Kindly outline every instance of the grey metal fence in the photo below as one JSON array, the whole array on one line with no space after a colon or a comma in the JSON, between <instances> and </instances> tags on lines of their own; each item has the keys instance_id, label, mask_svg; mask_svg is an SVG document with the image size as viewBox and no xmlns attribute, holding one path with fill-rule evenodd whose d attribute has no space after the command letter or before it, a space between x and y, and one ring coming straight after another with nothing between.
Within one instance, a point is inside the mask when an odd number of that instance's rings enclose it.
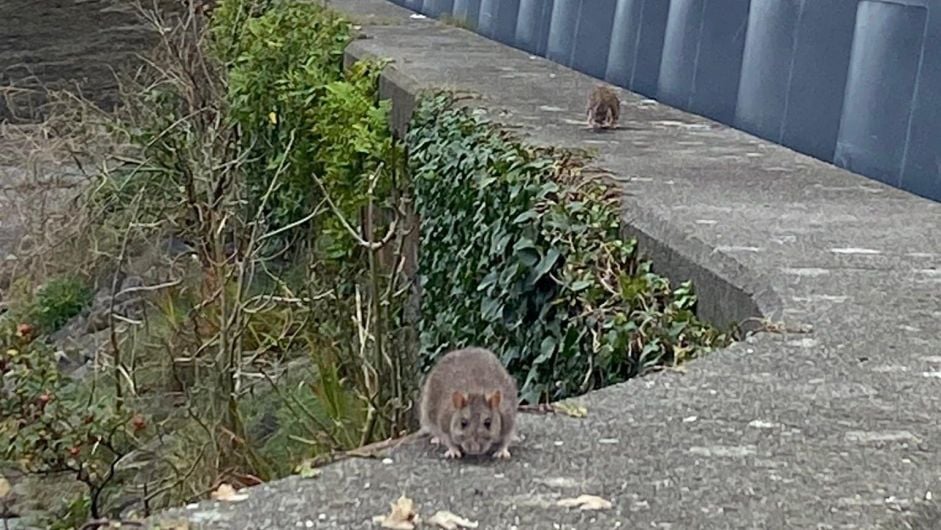
<instances>
[{"instance_id":1,"label":"grey metal fence","mask_svg":"<svg viewBox=\"0 0 941 530\"><path fill-rule=\"evenodd\" d=\"M403 6L433 17L447 17L490 38L527 51L681 109L697 113L847 169L934 200L941 201L941 0L394 0Z\"/></svg>"}]
</instances>

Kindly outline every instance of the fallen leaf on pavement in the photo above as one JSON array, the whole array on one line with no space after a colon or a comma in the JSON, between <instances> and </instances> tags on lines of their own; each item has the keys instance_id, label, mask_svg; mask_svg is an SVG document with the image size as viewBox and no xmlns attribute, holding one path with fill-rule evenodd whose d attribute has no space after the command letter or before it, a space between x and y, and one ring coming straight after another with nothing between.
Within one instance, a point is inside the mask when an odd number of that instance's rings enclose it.
<instances>
[{"instance_id":1,"label":"fallen leaf on pavement","mask_svg":"<svg viewBox=\"0 0 941 530\"><path fill-rule=\"evenodd\" d=\"M397 501L390 503L391 509L391 513L387 515L375 516L373 522L379 523L382 528L393 530L413 530L419 519L418 515L414 508L414 502L403 495Z\"/></svg>"},{"instance_id":2,"label":"fallen leaf on pavement","mask_svg":"<svg viewBox=\"0 0 941 530\"><path fill-rule=\"evenodd\" d=\"M591 495L582 495L576 498L560 499L556 504L561 507L569 507L567 508L577 507L581 510L597 510L608 509L612 507L612 503L602 498Z\"/></svg>"},{"instance_id":3,"label":"fallen leaf on pavement","mask_svg":"<svg viewBox=\"0 0 941 530\"><path fill-rule=\"evenodd\" d=\"M581 418L587 416L587 409L583 406L573 403L560 402L553 405L553 409L558 413L565 414L572 417Z\"/></svg>"},{"instance_id":4,"label":"fallen leaf on pavement","mask_svg":"<svg viewBox=\"0 0 941 530\"><path fill-rule=\"evenodd\" d=\"M8 480L4 477L0 475L0 498L6 497L11 491L11 486Z\"/></svg>"},{"instance_id":5,"label":"fallen leaf on pavement","mask_svg":"<svg viewBox=\"0 0 941 530\"><path fill-rule=\"evenodd\" d=\"M316 468L311 460L305 460L295 467L294 472L298 474L302 478L308 479L315 478L319 476L321 472L318 468Z\"/></svg>"},{"instance_id":6,"label":"fallen leaf on pavement","mask_svg":"<svg viewBox=\"0 0 941 530\"><path fill-rule=\"evenodd\" d=\"M211 494L211 498L215 500L230 502L238 502L247 499L249 495L242 493L237 493L235 489L231 485L223 483Z\"/></svg>"},{"instance_id":7,"label":"fallen leaf on pavement","mask_svg":"<svg viewBox=\"0 0 941 530\"><path fill-rule=\"evenodd\" d=\"M447 511L437 511L427 522L430 524L436 525L447 530L456 530L459 528L469 528L473 529L478 527L478 522L474 521L470 521L451 512Z\"/></svg>"}]
</instances>

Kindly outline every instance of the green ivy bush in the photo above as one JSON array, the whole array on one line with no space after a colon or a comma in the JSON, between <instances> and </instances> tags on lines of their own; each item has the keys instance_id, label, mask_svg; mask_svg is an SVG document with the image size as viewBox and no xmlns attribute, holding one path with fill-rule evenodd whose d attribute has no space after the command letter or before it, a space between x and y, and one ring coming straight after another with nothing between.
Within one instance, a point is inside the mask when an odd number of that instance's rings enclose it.
<instances>
[{"instance_id":1,"label":"green ivy bush","mask_svg":"<svg viewBox=\"0 0 941 530\"><path fill-rule=\"evenodd\" d=\"M602 184L578 177L578 163L565 153L528 147L468 111L453 108L447 95L424 99L415 114L407 140L409 166L414 188L416 209L421 221L419 269L422 289L420 335L424 369L448 349L473 344L484 345L497 351L521 385L521 397L530 403L540 399L558 399L622 381L662 365L680 362L697 352L725 344L728 338L695 317L696 298L689 282L672 289L667 279L651 272L651 263L638 257L634 242L620 237L618 200Z\"/></svg>"}]
</instances>

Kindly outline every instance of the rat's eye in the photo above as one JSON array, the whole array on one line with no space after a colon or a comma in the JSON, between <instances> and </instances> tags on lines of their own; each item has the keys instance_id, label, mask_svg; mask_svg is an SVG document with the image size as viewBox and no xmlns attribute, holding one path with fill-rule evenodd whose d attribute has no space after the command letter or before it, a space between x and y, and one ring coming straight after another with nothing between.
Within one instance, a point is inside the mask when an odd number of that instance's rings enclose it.
<instances>
[{"instance_id":1,"label":"rat's eye","mask_svg":"<svg viewBox=\"0 0 941 530\"><path fill-rule=\"evenodd\" d=\"M463 428L467 428L468 424L468 420L466 419L462 419L460 423L462 429Z\"/></svg>"},{"instance_id":2,"label":"rat's eye","mask_svg":"<svg viewBox=\"0 0 941 530\"><path fill-rule=\"evenodd\" d=\"M490 429L491 427L491 419L488 418L483 421L483 424L486 429Z\"/></svg>"}]
</instances>

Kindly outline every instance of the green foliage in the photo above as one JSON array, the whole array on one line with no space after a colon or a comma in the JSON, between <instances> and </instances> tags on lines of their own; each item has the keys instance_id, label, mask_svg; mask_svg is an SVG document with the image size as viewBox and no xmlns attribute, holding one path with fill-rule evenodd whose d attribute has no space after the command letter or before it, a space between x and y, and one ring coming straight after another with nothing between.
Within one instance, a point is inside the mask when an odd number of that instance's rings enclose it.
<instances>
[{"instance_id":1,"label":"green foliage","mask_svg":"<svg viewBox=\"0 0 941 530\"><path fill-rule=\"evenodd\" d=\"M34 340L29 326L20 324L16 329L7 322L0 330L0 377L3 381L3 397L0 401L0 460L15 464L24 472L34 474L68 473L88 487L87 496L73 503L73 509L83 513L72 513L78 517L87 510L94 517L100 517L105 492L114 477L116 462L136 445L135 439L149 427L144 417L119 409L114 401L102 396L90 395L60 373L54 355L41 341Z\"/></svg>"},{"instance_id":2,"label":"green foliage","mask_svg":"<svg viewBox=\"0 0 941 530\"><path fill-rule=\"evenodd\" d=\"M261 15L246 20L234 53L224 56L228 74L227 101L233 123L237 125L248 154L244 177L251 211L261 207L265 225L283 235L282 244L307 239L309 279L297 294L312 297L329 290L334 296L315 299L307 309L318 316L294 336L307 336L319 346L311 350L334 352L328 364L324 352L315 358L321 405L310 410L334 410L337 414L322 423L339 429L327 447L348 447L360 442L347 435L362 426L362 399L382 407L362 376L360 354L381 346L350 341L358 332L350 318L362 301L386 297L372 308L372 319L384 319L381 333L393 336L400 331L398 295L390 271L372 263L368 251L351 232L351 228L362 236L377 239L389 228L394 207L393 178L403 152L393 141L389 125L389 101L378 101L377 87L384 61L362 61L343 68L343 50L352 38L352 24L334 12L314 3L271 3ZM330 400L343 398L340 387L358 392L356 403L338 404ZM214 17L215 36L235 17ZM356 325L375 326L375 320ZM367 340L388 341L388 336ZM303 411L304 407L294 407L291 412Z\"/></svg>"},{"instance_id":3,"label":"green foliage","mask_svg":"<svg viewBox=\"0 0 941 530\"><path fill-rule=\"evenodd\" d=\"M313 174L322 180L331 198L348 218L357 215L365 200L366 178L388 159L393 148L388 126L388 103L376 103L376 83L382 64L378 62L357 63L344 73L342 61L344 48L351 38L351 24L332 11L313 4L276 4L262 15L247 21L239 42L238 51L230 60L228 94L232 117L242 130L244 143L251 150L253 162L247 176L252 205L259 206L270 188L277 169L282 168L281 178L265 204L266 219L273 228L284 227L307 216L323 198L323 192L312 178ZM327 253L335 257L347 257L353 247L336 221L329 221L317 232ZM379 187L388 187L387 171ZM220 31L226 19L220 19L215 28Z\"/></svg>"},{"instance_id":4,"label":"green foliage","mask_svg":"<svg viewBox=\"0 0 941 530\"><path fill-rule=\"evenodd\" d=\"M88 521L91 516L91 504L89 496L85 495L80 495L70 498L66 498L59 500L60 505L64 505L60 511L65 513L60 514L55 520L49 522L48 530L73 530L76 528L80 528Z\"/></svg>"},{"instance_id":5,"label":"green foliage","mask_svg":"<svg viewBox=\"0 0 941 530\"><path fill-rule=\"evenodd\" d=\"M311 360L319 367L315 369L296 369L291 373L285 373L277 387L277 393L269 393L267 398L256 398L247 408L246 414L255 425L273 424L277 428L270 428L271 432L255 441L260 445L259 454L271 464L278 476L290 474L296 465L312 455L324 454L342 448L356 448L360 443L360 438L366 418L366 405L338 375L338 368L343 365L334 358L326 360L321 352L311 352ZM256 427L256 431L265 429Z\"/></svg>"},{"instance_id":6,"label":"green foliage","mask_svg":"<svg viewBox=\"0 0 941 530\"><path fill-rule=\"evenodd\" d=\"M75 520L109 511L101 503L115 487L148 486L151 509L199 496L220 480L270 479L291 471L298 460L354 447L402 432L410 393L400 347L402 286L399 271L402 233L391 231L399 204L392 182L403 155L389 133L389 103L376 101L381 61L342 66L342 52L351 37L351 24L318 5L274 0L220 0L205 36L202 18L168 18L160 48L124 87L122 109L101 119L117 147L86 196L93 253L113 267L141 270L140 276L163 286L144 292L147 318L115 328L117 343L89 376L74 384L57 372L52 351L16 335L0 339L5 382L0 391L16 393L0 410L0 457L19 461L28 473L67 472L87 485L89 493L72 506ZM42 297L52 321L74 311L80 297L59 286ZM151 455L135 450L121 476L113 479L110 466L142 436L151 448L159 436L160 450ZM169 237L194 249L196 259L164 260L163 247ZM126 409L133 404L147 409L146 429L138 430ZM267 244L292 245L284 255ZM148 276L156 268L166 283ZM382 246L373 243L390 231ZM101 395L105 389L121 399Z\"/></svg>"},{"instance_id":7,"label":"green foliage","mask_svg":"<svg viewBox=\"0 0 941 530\"><path fill-rule=\"evenodd\" d=\"M57 330L72 318L80 313L91 303L93 295L92 290L81 279L70 276L63 276L52 279L38 289L29 316L32 323L37 326L45 333L51 333Z\"/></svg>"},{"instance_id":8,"label":"green foliage","mask_svg":"<svg viewBox=\"0 0 941 530\"><path fill-rule=\"evenodd\" d=\"M417 212L422 221L420 263L422 297L420 335L425 368L447 349L473 344L493 347L520 382L522 399L532 402L541 398L559 399L625 380L660 365L680 362L701 350L724 344L727 338L695 318L695 297L688 282L673 290L666 279L651 272L650 263L638 257L634 241L624 240L619 233L618 203L602 184L579 177L578 164L562 153L527 147L467 112L451 108L449 97L425 98L414 118L407 141Z\"/></svg>"},{"instance_id":9,"label":"green foliage","mask_svg":"<svg viewBox=\"0 0 941 530\"><path fill-rule=\"evenodd\" d=\"M244 51L245 43L242 37L247 23L250 19L255 18L268 11L274 5L274 0L220 0L213 9L210 32L211 38L209 45L213 55L225 61L232 61Z\"/></svg>"}]
</instances>

